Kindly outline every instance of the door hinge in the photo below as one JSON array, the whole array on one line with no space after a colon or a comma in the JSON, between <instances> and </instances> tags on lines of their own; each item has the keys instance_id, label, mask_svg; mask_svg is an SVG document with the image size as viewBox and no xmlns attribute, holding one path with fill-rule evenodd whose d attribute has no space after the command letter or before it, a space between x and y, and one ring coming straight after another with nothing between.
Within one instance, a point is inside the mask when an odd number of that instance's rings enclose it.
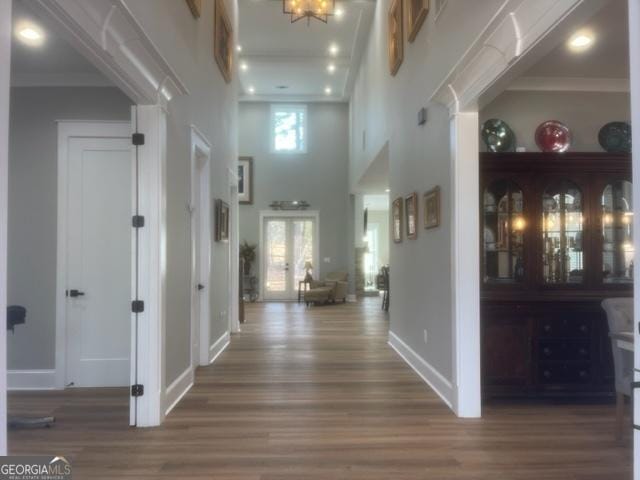
<instances>
[{"instance_id":1,"label":"door hinge","mask_svg":"<svg viewBox=\"0 0 640 480\"><path fill-rule=\"evenodd\" d=\"M135 313L139 313L144 312L144 301L140 300L136 300L132 301L132 312Z\"/></svg>"},{"instance_id":2,"label":"door hinge","mask_svg":"<svg viewBox=\"0 0 640 480\"><path fill-rule=\"evenodd\" d=\"M141 133L133 133L132 136L132 144L135 146L140 146L145 144L145 135Z\"/></svg>"},{"instance_id":3,"label":"door hinge","mask_svg":"<svg viewBox=\"0 0 640 480\"><path fill-rule=\"evenodd\" d=\"M140 228L144 227L145 223L145 217L141 215L134 215L132 218L132 224L133 228Z\"/></svg>"},{"instance_id":4,"label":"door hinge","mask_svg":"<svg viewBox=\"0 0 640 480\"><path fill-rule=\"evenodd\" d=\"M144 386L141 384L136 384L131 386L131 396L134 397L139 397L144 395Z\"/></svg>"}]
</instances>

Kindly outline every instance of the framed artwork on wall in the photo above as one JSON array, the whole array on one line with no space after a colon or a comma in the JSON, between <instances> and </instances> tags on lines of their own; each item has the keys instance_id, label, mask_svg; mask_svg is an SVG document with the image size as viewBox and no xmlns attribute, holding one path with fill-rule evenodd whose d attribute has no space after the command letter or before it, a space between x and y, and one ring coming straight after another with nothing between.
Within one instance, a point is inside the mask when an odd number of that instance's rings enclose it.
<instances>
[{"instance_id":1,"label":"framed artwork on wall","mask_svg":"<svg viewBox=\"0 0 640 480\"><path fill-rule=\"evenodd\" d=\"M417 239L418 207L418 194L415 192L405 198L405 214L406 230L407 238L413 240Z\"/></svg>"},{"instance_id":2,"label":"framed artwork on wall","mask_svg":"<svg viewBox=\"0 0 640 480\"><path fill-rule=\"evenodd\" d=\"M215 202L215 242L228 242L229 238L229 205L221 199L217 199Z\"/></svg>"},{"instance_id":3,"label":"framed artwork on wall","mask_svg":"<svg viewBox=\"0 0 640 480\"><path fill-rule=\"evenodd\" d=\"M253 157L240 157L238 164L238 198L240 204L253 204Z\"/></svg>"},{"instance_id":4,"label":"framed artwork on wall","mask_svg":"<svg viewBox=\"0 0 640 480\"><path fill-rule=\"evenodd\" d=\"M401 65L403 60L404 51L403 46L404 37L403 28L403 0L393 0L390 7L388 15L388 44L389 66L391 75L395 76Z\"/></svg>"},{"instance_id":5,"label":"framed artwork on wall","mask_svg":"<svg viewBox=\"0 0 640 480\"><path fill-rule=\"evenodd\" d=\"M403 220L402 216L403 212L403 201L402 197L399 197L394 200L392 207L392 223L393 241L396 243L402 243L403 227Z\"/></svg>"},{"instance_id":6,"label":"framed artwork on wall","mask_svg":"<svg viewBox=\"0 0 640 480\"><path fill-rule=\"evenodd\" d=\"M406 0L406 10L408 34L408 41L413 42L420 30L428 14L429 8L429 0Z\"/></svg>"},{"instance_id":7,"label":"framed artwork on wall","mask_svg":"<svg viewBox=\"0 0 640 480\"><path fill-rule=\"evenodd\" d=\"M202 0L186 0L186 2L189 7L194 18L198 18L201 16Z\"/></svg>"},{"instance_id":8,"label":"framed artwork on wall","mask_svg":"<svg viewBox=\"0 0 640 480\"><path fill-rule=\"evenodd\" d=\"M441 206L440 197L440 187L436 187L424 194L424 229L431 229L440 226L440 210Z\"/></svg>"},{"instance_id":9,"label":"framed artwork on wall","mask_svg":"<svg viewBox=\"0 0 640 480\"><path fill-rule=\"evenodd\" d=\"M233 52L233 30L224 4L224 0L215 0L214 27L215 27L214 36L214 56L223 77L227 83L230 83L232 78Z\"/></svg>"}]
</instances>

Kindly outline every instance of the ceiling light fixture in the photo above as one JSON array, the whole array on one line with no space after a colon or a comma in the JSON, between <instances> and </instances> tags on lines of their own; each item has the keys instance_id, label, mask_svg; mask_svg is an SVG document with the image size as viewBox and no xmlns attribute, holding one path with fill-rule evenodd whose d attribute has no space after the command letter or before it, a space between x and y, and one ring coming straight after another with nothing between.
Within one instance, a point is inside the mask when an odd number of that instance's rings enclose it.
<instances>
[{"instance_id":1,"label":"ceiling light fixture","mask_svg":"<svg viewBox=\"0 0 640 480\"><path fill-rule=\"evenodd\" d=\"M336 18L341 19L344 15L345 12L344 11L342 7L337 7L335 11L335 14Z\"/></svg>"},{"instance_id":2,"label":"ceiling light fixture","mask_svg":"<svg viewBox=\"0 0 640 480\"><path fill-rule=\"evenodd\" d=\"M316 19L324 23L328 23L328 17L333 16L335 8L335 0L283 0L283 13L289 15L290 15L291 23L294 23L301 19L306 18L308 26L310 24L311 19Z\"/></svg>"},{"instance_id":3,"label":"ceiling light fixture","mask_svg":"<svg viewBox=\"0 0 640 480\"><path fill-rule=\"evenodd\" d=\"M339 52L339 46L336 44L334 43L329 46L329 52L332 56L336 56Z\"/></svg>"},{"instance_id":4,"label":"ceiling light fixture","mask_svg":"<svg viewBox=\"0 0 640 480\"><path fill-rule=\"evenodd\" d=\"M328 86L326 86L324 91L326 95L331 95L332 91L332 88Z\"/></svg>"},{"instance_id":5,"label":"ceiling light fixture","mask_svg":"<svg viewBox=\"0 0 640 480\"><path fill-rule=\"evenodd\" d=\"M248 89L248 93L252 95L255 93L255 88L253 86L249 86Z\"/></svg>"},{"instance_id":6,"label":"ceiling light fixture","mask_svg":"<svg viewBox=\"0 0 640 480\"><path fill-rule=\"evenodd\" d=\"M236 47L237 52L242 52L242 46L238 44Z\"/></svg>"},{"instance_id":7,"label":"ceiling light fixture","mask_svg":"<svg viewBox=\"0 0 640 480\"><path fill-rule=\"evenodd\" d=\"M385 191L385 193L390 193L391 190L388 188L386 188Z\"/></svg>"},{"instance_id":8,"label":"ceiling light fixture","mask_svg":"<svg viewBox=\"0 0 640 480\"><path fill-rule=\"evenodd\" d=\"M336 67L334 63L329 63L327 67L327 71L332 74L335 72L336 68Z\"/></svg>"},{"instance_id":9,"label":"ceiling light fixture","mask_svg":"<svg viewBox=\"0 0 640 480\"><path fill-rule=\"evenodd\" d=\"M248 64L246 62L242 62L240 65L241 70L243 71L247 71L248 69Z\"/></svg>"},{"instance_id":10,"label":"ceiling light fixture","mask_svg":"<svg viewBox=\"0 0 640 480\"><path fill-rule=\"evenodd\" d=\"M35 24L27 21L23 21L18 24L16 29L17 37L21 42L27 45L32 46L39 46L43 44L44 40L44 34L41 28Z\"/></svg>"},{"instance_id":11,"label":"ceiling light fixture","mask_svg":"<svg viewBox=\"0 0 640 480\"><path fill-rule=\"evenodd\" d=\"M581 52L587 50L592 47L595 41L595 38L592 32L583 30L575 33L569 40L568 45L570 50L577 52Z\"/></svg>"}]
</instances>

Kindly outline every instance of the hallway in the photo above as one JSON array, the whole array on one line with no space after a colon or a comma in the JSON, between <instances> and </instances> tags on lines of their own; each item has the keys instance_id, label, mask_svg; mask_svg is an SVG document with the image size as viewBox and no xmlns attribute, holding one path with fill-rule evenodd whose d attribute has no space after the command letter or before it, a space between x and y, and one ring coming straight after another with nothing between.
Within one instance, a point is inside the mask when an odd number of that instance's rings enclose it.
<instances>
[{"instance_id":1,"label":"hallway","mask_svg":"<svg viewBox=\"0 0 640 480\"><path fill-rule=\"evenodd\" d=\"M631 440L620 446L614 440L614 406L489 405L482 420L458 420L386 344L388 322L379 309L379 299L368 299L362 303L310 308L297 304L249 304L244 329L211 367L198 369L195 386L159 429L127 429L126 391L119 389L100 390L100 396L83 390L10 394L10 413L55 413L59 423L51 430L13 431L8 435L11 454L59 453L72 458L75 479L106 479L175 478L253 480L412 479L506 479L610 480L631 478Z\"/></svg>"}]
</instances>

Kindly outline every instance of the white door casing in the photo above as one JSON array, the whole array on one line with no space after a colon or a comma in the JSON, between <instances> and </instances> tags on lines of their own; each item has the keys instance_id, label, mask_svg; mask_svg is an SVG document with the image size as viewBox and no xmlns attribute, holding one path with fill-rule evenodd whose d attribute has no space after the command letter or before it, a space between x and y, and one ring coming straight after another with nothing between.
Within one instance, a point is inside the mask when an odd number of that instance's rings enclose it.
<instances>
[{"instance_id":1,"label":"white door casing","mask_svg":"<svg viewBox=\"0 0 640 480\"><path fill-rule=\"evenodd\" d=\"M61 240L66 246L66 341L67 355L65 384L80 387L108 387L129 385L131 290L132 267L131 206L134 173L131 158L131 140L126 136L121 138L93 137L67 137L67 169L60 174L66 176L67 189L66 194L66 236ZM129 124L120 124L120 129L124 135L129 129Z\"/></svg>"},{"instance_id":2,"label":"white door casing","mask_svg":"<svg viewBox=\"0 0 640 480\"><path fill-rule=\"evenodd\" d=\"M209 364L210 306L211 287L210 289L212 246L211 248L212 230L211 226L212 212L212 201L210 191L210 178L211 146L203 135L196 127L191 126L191 228L192 250L191 302L192 310L191 315L192 341L191 360L192 367ZM200 289L199 285L205 288Z\"/></svg>"}]
</instances>

